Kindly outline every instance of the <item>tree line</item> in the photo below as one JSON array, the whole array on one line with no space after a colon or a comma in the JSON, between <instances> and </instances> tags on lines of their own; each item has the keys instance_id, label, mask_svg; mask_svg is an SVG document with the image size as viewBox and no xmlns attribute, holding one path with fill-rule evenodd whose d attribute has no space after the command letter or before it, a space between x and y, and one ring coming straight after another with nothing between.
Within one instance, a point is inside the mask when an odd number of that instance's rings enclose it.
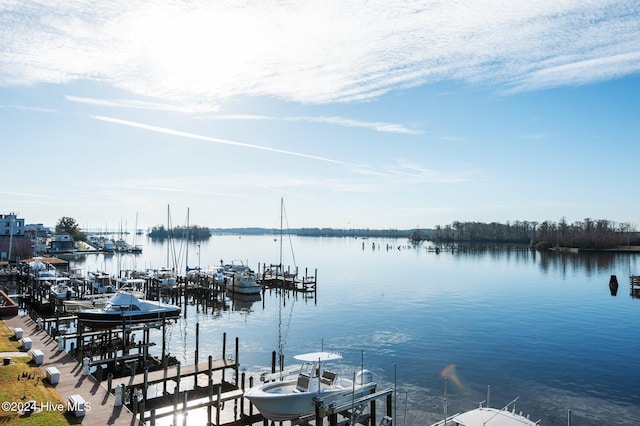
<instances>
[{"instance_id":1,"label":"tree line","mask_svg":"<svg viewBox=\"0 0 640 426\"><path fill-rule=\"evenodd\" d=\"M541 249L556 247L572 247L586 249L609 249L629 245L640 245L640 238L634 226L628 223L617 223L610 220L589 218L571 223L562 218L559 222L545 221L540 223L535 221L519 221L500 223L462 222L456 221L448 225L436 227L428 238L416 238L419 239L428 239L435 242L487 242L529 244Z\"/></svg>"},{"instance_id":2,"label":"tree line","mask_svg":"<svg viewBox=\"0 0 640 426\"><path fill-rule=\"evenodd\" d=\"M199 241L209 239L211 236L210 228L206 227L194 226L184 227L180 226L169 229L166 228L162 225L152 227L148 233L148 236L153 239L165 239L169 238L184 239L189 239Z\"/></svg>"}]
</instances>

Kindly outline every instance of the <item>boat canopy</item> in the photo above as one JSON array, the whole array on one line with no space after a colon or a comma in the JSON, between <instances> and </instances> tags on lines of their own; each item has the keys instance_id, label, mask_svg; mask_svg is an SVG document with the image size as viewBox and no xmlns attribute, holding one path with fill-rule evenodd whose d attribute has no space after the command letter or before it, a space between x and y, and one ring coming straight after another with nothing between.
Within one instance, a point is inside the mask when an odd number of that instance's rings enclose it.
<instances>
[{"instance_id":1,"label":"boat canopy","mask_svg":"<svg viewBox=\"0 0 640 426\"><path fill-rule=\"evenodd\" d=\"M322 362L338 360L342 359L342 356L338 354L330 352L312 352L314 353L309 353L296 355L293 357L297 360L305 362L314 362L318 361Z\"/></svg>"},{"instance_id":2,"label":"boat canopy","mask_svg":"<svg viewBox=\"0 0 640 426\"><path fill-rule=\"evenodd\" d=\"M140 304L139 299L135 296L128 292L121 292L119 291L113 295L109 300L110 304L115 305L131 305L135 304L136 305Z\"/></svg>"}]
</instances>

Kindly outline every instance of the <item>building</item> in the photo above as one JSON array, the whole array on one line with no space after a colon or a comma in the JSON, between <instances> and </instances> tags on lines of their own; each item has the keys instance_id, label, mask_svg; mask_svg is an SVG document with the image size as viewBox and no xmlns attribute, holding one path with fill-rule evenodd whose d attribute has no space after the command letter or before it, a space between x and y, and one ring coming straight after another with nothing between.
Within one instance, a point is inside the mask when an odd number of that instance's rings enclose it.
<instances>
[{"instance_id":1,"label":"building","mask_svg":"<svg viewBox=\"0 0 640 426\"><path fill-rule=\"evenodd\" d=\"M0 236L9 236L7 237L16 236L25 236L25 226L24 219L19 218L13 213L8 214L0 214Z\"/></svg>"},{"instance_id":2,"label":"building","mask_svg":"<svg viewBox=\"0 0 640 426\"><path fill-rule=\"evenodd\" d=\"M52 240L49 243L49 248L48 252L50 253L73 252L75 249L75 243L71 235L65 233L61 233L53 236Z\"/></svg>"},{"instance_id":3,"label":"building","mask_svg":"<svg viewBox=\"0 0 640 426\"><path fill-rule=\"evenodd\" d=\"M20 259L29 257L33 251L33 245L30 239L25 236L25 226L24 219L17 217L14 212L9 214L0 214L0 261L15 261Z\"/></svg>"}]
</instances>

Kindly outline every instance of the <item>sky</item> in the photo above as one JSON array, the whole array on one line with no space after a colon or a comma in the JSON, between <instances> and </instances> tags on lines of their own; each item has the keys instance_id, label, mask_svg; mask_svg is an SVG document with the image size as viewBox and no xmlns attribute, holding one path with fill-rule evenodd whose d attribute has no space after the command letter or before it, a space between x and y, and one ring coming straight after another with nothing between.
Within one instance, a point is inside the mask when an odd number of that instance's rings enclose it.
<instances>
[{"instance_id":1,"label":"sky","mask_svg":"<svg viewBox=\"0 0 640 426\"><path fill-rule=\"evenodd\" d=\"M459 221L495 222L602 219L640 225L640 4L636 1L579 0L361 1L245 1L187 0L37 1L0 0L0 213L15 213L27 222L54 226L61 217L73 217L84 230L131 229L135 226L280 227L282 198L286 227L398 229L431 228Z\"/></svg>"}]
</instances>

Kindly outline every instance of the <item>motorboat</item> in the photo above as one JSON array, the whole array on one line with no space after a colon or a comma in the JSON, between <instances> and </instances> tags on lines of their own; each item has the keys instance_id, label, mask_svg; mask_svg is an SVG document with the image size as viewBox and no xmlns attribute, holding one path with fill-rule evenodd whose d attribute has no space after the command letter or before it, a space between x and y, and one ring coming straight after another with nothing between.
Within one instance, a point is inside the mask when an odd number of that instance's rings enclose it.
<instances>
[{"instance_id":1,"label":"motorboat","mask_svg":"<svg viewBox=\"0 0 640 426\"><path fill-rule=\"evenodd\" d=\"M233 273L230 283L227 286L227 290L231 292L236 294L249 295L253 295L260 294L263 288L257 283L255 275L252 271L246 270L241 270Z\"/></svg>"},{"instance_id":2,"label":"motorboat","mask_svg":"<svg viewBox=\"0 0 640 426\"><path fill-rule=\"evenodd\" d=\"M291 420L314 413L316 401L320 401L324 404L329 404L333 401L342 400L346 398L358 398L370 393L375 389L376 385L373 381L371 372L362 369L355 374L355 380L339 376L335 373L324 368L325 363L342 359L341 355L330 352L314 352L293 356L296 360L304 362L296 376L290 379L286 378L277 381L267 382L249 389L243 394L267 420L278 421Z\"/></svg>"},{"instance_id":3,"label":"motorboat","mask_svg":"<svg viewBox=\"0 0 640 426\"><path fill-rule=\"evenodd\" d=\"M89 273L88 277L88 281L91 283L92 293L96 294L115 293L117 289L115 285L112 282L112 278L108 273L98 271Z\"/></svg>"},{"instance_id":4,"label":"motorboat","mask_svg":"<svg viewBox=\"0 0 640 426\"><path fill-rule=\"evenodd\" d=\"M80 322L85 326L94 329L101 329L110 328L124 324L128 325L142 323L161 321L168 319L173 319L178 318L181 312L180 307L159 302L146 300L138 298L132 292L118 291L101 308L80 310L76 312Z\"/></svg>"},{"instance_id":5,"label":"motorboat","mask_svg":"<svg viewBox=\"0 0 640 426\"><path fill-rule=\"evenodd\" d=\"M60 299L72 299L76 297L76 293L74 289L69 285L71 279L67 277L56 277L51 279L50 280L51 284L50 289L50 294Z\"/></svg>"},{"instance_id":6,"label":"motorboat","mask_svg":"<svg viewBox=\"0 0 640 426\"><path fill-rule=\"evenodd\" d=\"M171 269L166 268L162 268L153 272L152 277L153 281L156 282L159 287L165 289L171 289L175 287L177 283L177 279L175 271Z\"/></svg>"},{"instance_id":7,"label":"motorboat","mask_svg":"<svg viewBox=\"0 0 640 426\"><path fill-rule=\"evenodd\" d=\"M521 412L516 414L516 401L520 398L516 398L501 409L489 407L487 402L487 406L483 406L484 401L479 403L479 407L462 413L457 413L431 425L433 426L487 426L538 426L541 420L534 421L530 420L529 416L523 416ZM487 401L489 400L489 396L487 396Z\"/></svg>"}]
</instances>

